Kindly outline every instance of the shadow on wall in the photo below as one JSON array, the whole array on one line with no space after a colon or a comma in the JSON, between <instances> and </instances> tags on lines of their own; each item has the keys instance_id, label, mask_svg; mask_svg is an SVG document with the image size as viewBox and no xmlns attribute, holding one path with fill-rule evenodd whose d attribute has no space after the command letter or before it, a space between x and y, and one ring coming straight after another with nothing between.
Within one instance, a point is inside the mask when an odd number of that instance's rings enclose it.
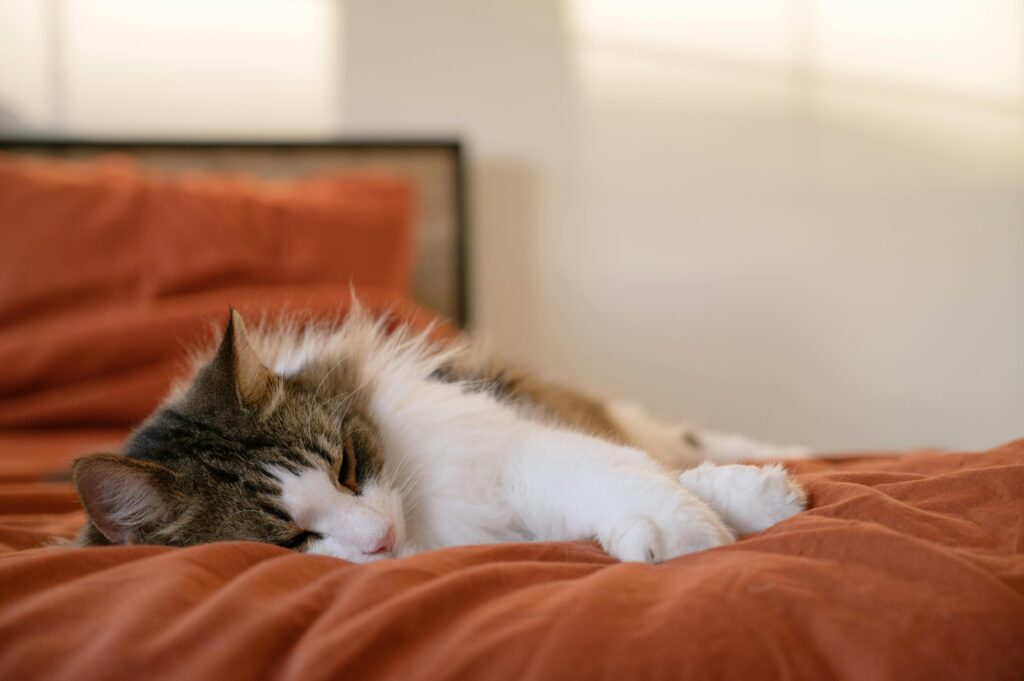
<instances>
[{"instance_id":1,"label":"shadow on wall","mask_svg":"<svg viewBox=\"0 0 1024 681\"><path fill-rule=\"evenodd\" d=\"M503 309L488 328L507 353L536 347L542 341L533 325L521 321L532 319L532 311L538 307L540 292L537 288L537 266L530 254L537 249L537 196L536 177L525 163L498 159L482 159L476 164L472 192L473 198L486 208L478 213L479 218L486 221L486 231L473 233L473 240L482 240L481 248L474 248L473 268L478 275L472 277L474 293L482 287L485 300L502 299Z\"/></svg>"}]
</instances>

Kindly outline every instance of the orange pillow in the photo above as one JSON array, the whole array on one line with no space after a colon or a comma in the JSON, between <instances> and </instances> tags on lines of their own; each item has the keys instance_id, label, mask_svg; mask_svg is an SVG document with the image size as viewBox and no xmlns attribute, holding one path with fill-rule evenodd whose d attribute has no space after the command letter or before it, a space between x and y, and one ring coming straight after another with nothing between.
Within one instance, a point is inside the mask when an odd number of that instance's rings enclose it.
<instances>
[{"instance_id":1,"label":"orange pillow","mask_svg":"<svg viewBox=\"0 0 1024 681\"><path fill-rule=\"evenodd\" d=\"M40 320L89 308L124 306L178 295L245 286L315 284L367 285L407 295L411 276L413 201L412 185L398 178L363 175L322 175L307 179L275 181L236 176L187 176L176 178L145 170L129 159L107 158L83 163L0 154L0 325Z\"/></svg>"},{"instance_id":2,"label":"orange pillow","mask_svg":"<svg viewBox=\"0 0 1024 681\"><path fill-rule=\"evenodd\" d=\"M188 365L188 349L208 345L225 324L229 304L239 310L250 324L283 318L295 321L341 319L351 309L350 291L335 285L306 285L233 288L164 298L142 306L86 310L54 319L0 329L0 405L0 428L126 426L137 423L156 407L176 375L181 376ZM405 323L417 329L431 329L431 338L440 343L453 336L454 332L427 312L399 295L369 287L355 291L363 308L387 319L391 327Z\"/></svg>"}]
</instances>

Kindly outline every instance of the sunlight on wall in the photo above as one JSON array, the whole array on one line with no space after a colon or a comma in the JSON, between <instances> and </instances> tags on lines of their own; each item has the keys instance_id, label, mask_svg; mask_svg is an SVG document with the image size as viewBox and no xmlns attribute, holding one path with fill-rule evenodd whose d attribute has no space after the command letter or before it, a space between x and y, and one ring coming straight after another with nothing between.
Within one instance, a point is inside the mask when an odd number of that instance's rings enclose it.
<instances>
[{"instance_id":1,"label":"sunlight on wall","mask_svg":"<svg viewBox=\"0 0 1024 681\"><path fill-rule=\"evenodd\" d=\"M33 43L56 46L49 60L46 100L51 101L50 124L76 134L145 135L153 134L238 136L255 134L322 135L338 130L337 104L341 70L337 48L342 4L326 0L151 0L54 0L27 5L16 0L0 0L0 7L21 5L20 15L42 14L42 20L0 29L0 42L10 35L42 30ZM39 110L33 111L13 113L29 118Z\"/></svg>"},{"instance_id":2,"label":"sunlight on wall","mask_svg":"<svg viewBox=\"0 0 1024 681\"><path fill-rule=\"evenodd\" d=\"M573 28L579 39L592 46L642 53L724 60L753 67L773 67L826 79L855 78L862 84L897 85L916 90L978 99L987 104L1018 107L1024 104L1024 9L1018 0L769 0L753 3L740 0L704 0L682 3L665 0L637 0L627 3L614 0L571 0Z\"/></svg>"},{"instance_id":3,"label":"sunlight on wall","mask_svg":"<svg viewBox=\"0 0 1024 681\"><path fill-rule=\"evenodd\" d=\"M668 0L635 0L628 2L613 0L572 0L570 4L572 27L585 39L623 48L669 51L677 50L735 59L740 58L776 64L786 63L794 57L792 39L793 6L785 0L767 0L760 2L745 0L698 0L683 2Z\"/></svg>"},{"instance_id":4,"label":"sunlight on wall","mask_svg":"<svg viewBox=\"0 0 1024 681\"><path fill-rule=\"evenodd\" d=\"M808 29L816 34L811 59L825 73L844 74L931 89L941 92L984 99L993 104L1022 105L1024 101L1024 9L1018 0L842 0L821 1Z\"/></svg>"}]
</instances>

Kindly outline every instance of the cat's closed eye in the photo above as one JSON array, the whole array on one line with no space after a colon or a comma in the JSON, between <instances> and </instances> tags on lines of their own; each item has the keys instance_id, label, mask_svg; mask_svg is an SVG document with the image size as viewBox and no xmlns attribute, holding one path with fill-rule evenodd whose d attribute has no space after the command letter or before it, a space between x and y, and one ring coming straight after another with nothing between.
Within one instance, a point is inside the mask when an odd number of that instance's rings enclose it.
<instances>
[{"instance_id":1,"label":"cat's closed eye","mask_svg":"<svg viewBox=\"0 0 1024 681\"><path fill-rule=\"evenodd\" d=\"M322 534L312 531L300 531L300 532L281 542L279 545L288 549L295 550L303 548L311 542L317 540L324 539Z\"/></svg>"}]
</instances>

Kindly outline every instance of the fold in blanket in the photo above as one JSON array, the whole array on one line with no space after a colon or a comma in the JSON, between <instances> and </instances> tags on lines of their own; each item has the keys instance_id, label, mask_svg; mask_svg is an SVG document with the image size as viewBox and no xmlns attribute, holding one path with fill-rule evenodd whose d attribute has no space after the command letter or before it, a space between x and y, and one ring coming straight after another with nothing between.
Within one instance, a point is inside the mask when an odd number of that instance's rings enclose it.
<instances>
[{"instance_id":1,"label":"fold in blanket","mask_svg":"<svg viewBox=\"0 0 1024 681\"><path fill-rule=\"evenodd\" d=\"M178 679L455 679L725 678L752 679L1021 679L1024 652L1024 440L987 453L874 457L794 465L813 498L812 510L730 546L688 556L657 566L615 563L592 542L468 546L359 566L328 557L293 554L275 546L246 543L212 544L183 549L142 546L81 549L37 548L50 533L70 534L82 518L70 486L11 481L0 489L0 679ZM31 458L48 447L70 454L74 440L38 435L0 441L4 459Z\"/></svg>"}]
</instances>

